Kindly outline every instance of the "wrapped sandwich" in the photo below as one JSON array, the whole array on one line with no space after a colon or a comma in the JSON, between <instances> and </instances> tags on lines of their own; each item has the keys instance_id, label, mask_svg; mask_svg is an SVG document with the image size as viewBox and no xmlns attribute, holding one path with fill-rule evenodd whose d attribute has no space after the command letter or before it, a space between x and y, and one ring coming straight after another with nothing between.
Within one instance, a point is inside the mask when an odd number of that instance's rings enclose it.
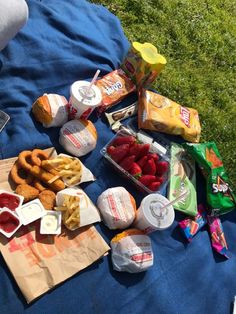
<instances>
[{"instance_id":1,"label":"wrapped sandwich","mask_svg":"<svg viewBox=\"0 0 236 314\"><path fill-rule=\"evenodd\" d=\"M134 229L129 229L117 235L111 240L112 258L112 262L114 270L119 271L125 271L131 273L136 273L141 272L146 270L153 265L153 253L151 243L151 239L140 230Z\"/></svg>"},{"instance_id":2,"label":"wrapped sandwich","mask_svg":"<svg viewBox=\"0 0 236 314\"><path fill-rule=\"evenodd\" d=\"M64 124L60 131L59 141L66 151L77 157L84 156L95 148L97 143L97 132L95 127L93 123L88 120L79 119L77 120L71 120Z\"/></svg>"},{"instance_id":3,"label":"wrapped sandwich","mask_svg":"<svg viewBox=\"0 0 236 314\"><path fill-rule=\"evenodd\" d=\"M68 117L67 106L68 102L65 97L60 95L54 94L44 94L44 95L40 97L33 103L32 110L34 116L36 120L42 123L44 127L48 128L51 127L57 127L61 126L68 121Z\"/></svg>"},{"instance_id":4,"label":"wrapped sandwich","mask_svg":"<svg viewBox=\"0 0 236 314\"><path fill-rule=\"evenodd\" d=\"M97 204L103 219L103 221L107 226L108 228L113 229L124 229L131 225L134 220L136 211L136 203L134 199L130 193L126 189L122 187L113 187L115 188L110 188L106 190L98 197Z\"/></svg>"}]
</instances>

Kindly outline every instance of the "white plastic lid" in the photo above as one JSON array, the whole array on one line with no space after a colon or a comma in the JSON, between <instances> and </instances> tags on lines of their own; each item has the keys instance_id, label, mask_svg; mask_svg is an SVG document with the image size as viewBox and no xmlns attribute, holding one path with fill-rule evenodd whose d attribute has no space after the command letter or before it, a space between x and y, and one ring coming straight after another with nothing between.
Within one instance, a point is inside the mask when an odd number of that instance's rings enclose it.
<instances>
[{"instance_id":1,"label":"white plastic lid","mask_svg":"<svg viewBox=\"0 0 236 314\"><path fill-rule=\"evenodd\" d=\"M169 200L165 197L158 193L154 193L147 196L143 199L141 203L141 207L143 211L145 217L151 225L155 226L157 229L162 230L167 228L171 226L174 220L175 216L175 214L174 209L172 205L169 206L163 210L160 209L170 202L169 201Z\"/></svg>"},{"instance_id":2,"label":"white plastic lid","mask_svg":"<svg viewBox=\"0 0 236 314\"><path fill-rule=\"evenodd\" d=\"M102 95L100 90L96 85L92 85L92 86L89 92L87 92L87 88L89 87L90 83L91 82L85 81L76 81L71 85L70 92L71 96L79 102L81 102L87 105L88 106L96 107L100 105L102 101Z\"/></svg>"}]
</instances>

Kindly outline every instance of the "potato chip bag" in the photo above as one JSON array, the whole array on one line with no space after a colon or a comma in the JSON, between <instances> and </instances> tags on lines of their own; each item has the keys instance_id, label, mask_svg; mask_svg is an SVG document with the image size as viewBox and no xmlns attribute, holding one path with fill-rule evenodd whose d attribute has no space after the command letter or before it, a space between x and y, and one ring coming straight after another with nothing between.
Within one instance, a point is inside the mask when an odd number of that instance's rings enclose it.
<instances>
[{"instance_id":1,"label":"potato chip bag","mask_svg":"<svg viewBox=\"0 0 236 314\"><path fill-rule=\"evenodd\" d=\"M102 94L102 105L97 108L98 113L100 114L104 111L108 109L119 102L126 96L130 93L135 91L136 89L135 85L133 83L129 77L125 74L123 70L119 69L105 75L102 79L96 81L96 85L100 90Z\"/></svg>"},{"instance_id":2,"label":"potato chip bag","mask_svg":"<svg viewBox=\"0 0 236 314\"><path fill-rule=\"evenodd\" d=\"M198 143L200 139L201 128L198 114L197 110L190 108L184 107L169 99L168 98L154 92L145 89L141 89L139 93L138 110L138 124L139 128L157 131L175 135L180 135L186 140L190 142Z\"/></svg>"},{"instance_id":3,"label":"potato chip bag","mask_svg":"<svg viewBox=\"0 0 236 314\"><path fill-rule=\"evenodd\" d=\"M209 206L210 215L215 216L225 214L231 211L236 208L236 197L231 188L230 187L229 179L224 168L223 164L222 159L215 143L213 142L206 142L208 143L195 144L191 144L187 143L183 144L186 149L195 160L203 171L204 176L206 177L207 183L207 202Z\"/></svg>"},{"instance_id":4,"label":"potato chip bag","mask_svg":"<svg viewBox=\"0 0 236 314\"><path fill-rule=\"evenodd\" d=\"M138 88L143 87L148 87L156 78L160 73L163 68L164 68L167 61L162 55L158 54L156 47L149 43L142 44L138 42L133 42L123 62L122 63L121 67L125 72L132 80Z\"/></svg>"}]
</instances>

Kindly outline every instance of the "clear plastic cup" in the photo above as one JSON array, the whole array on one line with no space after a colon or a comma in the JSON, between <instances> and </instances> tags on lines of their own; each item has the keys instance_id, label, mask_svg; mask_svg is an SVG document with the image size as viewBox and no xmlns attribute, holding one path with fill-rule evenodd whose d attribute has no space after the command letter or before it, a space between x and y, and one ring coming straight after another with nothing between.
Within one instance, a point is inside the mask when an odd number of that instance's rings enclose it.
<instances>
[{"instance_id":1,"label":"clear plastic cup","mask_svg":"<svg viewBox=\"0 0 236 314\"><path fill-rule=\"evenodd\" d=\"M143 199L137 212L135 220L132 227L142 230L146 233L150 233L158 230L162 230L166 229L171 226L175 218L175 214L173 206L171 205L162 209L162 208L169 203L168 199L162 195L158 193L154 193L147 196Z\"/></svg>"},{"instance_id":2,"label":"clear plastic cup","mask_svg":"<svg viewBox=\"0 0 236 314\"><path fill-rule=\"evenodd\" d=\"M72 119L79 119L77 118L87 119L88 117L96 107L100 106L102 102L102 95L100 90L97 86L93 85L89 89L90 83L91 82L83 81L75 81L71 86L70 90L69 109L69 118Z\"/></svg>"}]
</instances>

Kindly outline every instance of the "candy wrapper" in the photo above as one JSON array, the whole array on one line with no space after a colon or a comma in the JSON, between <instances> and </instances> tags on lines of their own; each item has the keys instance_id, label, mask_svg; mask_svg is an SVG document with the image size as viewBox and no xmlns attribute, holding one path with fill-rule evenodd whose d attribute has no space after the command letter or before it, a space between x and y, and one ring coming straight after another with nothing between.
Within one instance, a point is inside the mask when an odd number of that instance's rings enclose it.
<instances>
[{"instance_id":1,"label":"candy wrapper","mask_svg":"<svg viewBox=\"0 0 236 314\"><path fill-rule=\"evenodd\" d=\"M121 67L132 80L138 88L143 87L148 87L156 78L160 74L161 70L165 67L167 61L162 55L158 54L156 47L149 43L142 44L137 42L133 42L129 50L127 55L122 63Z\"/></svg>"},{"instance_id":2,"label":"candy wrapper","mask_svg":"<svg viewBox=\"0 0 236 314\"><path fill-rule=\"evenodd\" d=\"M229 258L231 257L231 253L229 252L227 244L225 238L222 225L219 217L207 216L208 226L209 224L209 229L211 237L212 247L213 247L215 251L224 256L227 258Z\"/></svg>"},{"instance_id":3,"label":"candy wrapper","mask_svg":"<svg viewBox=\"0 0 236 314\"><path fill-rule=\"evenodd\" d=\"M175 135L180 135L186 140L190 142L198 143L200 138L201 128L198 113L195 109L184 107L169 99L163 96L151 91L143 89L139 92L138 111L138 122L139 128L157 131Z\"/></svg>"},{"instance_id":4,"label":"candy wrapper","mask_svg":"<svg viewBox=\"0 0 236 314\"><path fill-rule=\"evenodd\" d=\"M172 143L171 148L170 178L169 191L169 200L172 201L186 190L188 192L186 196L178 202L173 205L175 209L183 212L188 215L195 216L197 215L197 204L196 183L196 179L195 162L187 152L179 145Z\"/></svg>"},{"instance_id":5,"label":"candy wrapper","mask_svg":"<svg viewBox=\"0 0 236 314\"><path fill-rule=\"evenodd\" d=\"M206 213L206 211L203 205L200 204L198 207L198 212L196 216L187 218L180 222L179 221L179 225L182 230L184 235L190 243L192 239L198 232L207 222Z\"/></svg>"},{"instance_id":6,"label":"candy wrapper","mask_svg":"<svg viewBox=\"0 0 236 314\"><path fill-rule=\"evenodd\" d=\"M105 114L110 126L113 127L114 124L118 123L123 120L133 116L137 114L138 108L138 104L139 103L135 102L133 104L124 108L114 111L110 113L105 113Z\"/></svg>"},{"instance_id":7,"label":"candy wrapper","mask_svg":"<svg viewBox=\"0 0 236 314\"><path fill-rule=\"evenodd\" d=\"M96 85L100 90L102 94L102 105L97 108L98 113L100 114L119 102L125 97L132 92L133 92L137 89L129 77L125 74L123 70L119 69L118 69L106 75L101 79L97 81L96 80Z\"/></svg>"},{"instance_id":8,"label":"candy wrapper","mask_svg":"<svg viewBox=\"0 0 236 314\"><path fill-rule=\"evenodd\" d=\"M229 179L224 168L222 160L216 145L214 142L207 142L209 143L193 144L182 144L196 161L201 169L202 169L207 181L207 202L209 206L209 210L210 214L215 216L225 214L235 209L236 203L236 199L235 195L230 187Z\"/></svg>"}]
</instances>

